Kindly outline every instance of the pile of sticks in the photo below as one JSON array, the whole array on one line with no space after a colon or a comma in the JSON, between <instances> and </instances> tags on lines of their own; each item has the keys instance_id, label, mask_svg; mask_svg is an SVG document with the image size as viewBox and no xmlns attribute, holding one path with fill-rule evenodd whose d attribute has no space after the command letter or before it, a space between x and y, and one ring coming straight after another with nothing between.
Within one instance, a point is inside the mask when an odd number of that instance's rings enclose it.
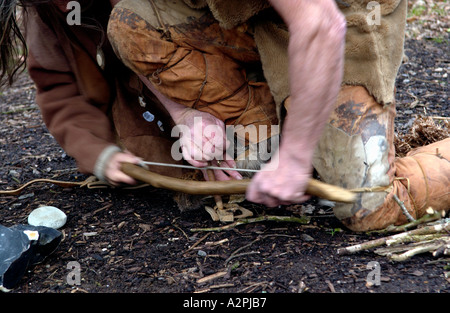
<instances>
[{"instance_id":1,"label":"pile of sticks","mask_svg":"<svg viewBox=\"0 0 450 313\"><path fill-rule=\"evenodd\" d=\"M450 218L443 218L442 213L429 209L426 215L419 219L407 224L400 226L393 226L384 230L384 232L395 232L395 234L351 246L338 249L337 253L341 255L352 254L360 251L369 250L373 250L376 254L388 257L391 261L405 261L416 255L429 252L435 257L450 256Z\"/></svg>"}]
</instances>

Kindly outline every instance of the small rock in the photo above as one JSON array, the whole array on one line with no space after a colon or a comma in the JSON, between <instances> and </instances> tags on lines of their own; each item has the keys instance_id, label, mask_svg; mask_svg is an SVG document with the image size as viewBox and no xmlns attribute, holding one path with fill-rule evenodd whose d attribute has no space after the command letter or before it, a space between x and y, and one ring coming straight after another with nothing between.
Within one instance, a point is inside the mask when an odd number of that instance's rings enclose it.
<instances>
[{"instance_id":1,"label":"small rock","mask_svg":"<svg viewBox=\"0 0 450 313\"><path fill-rule=\"evenodd\" d=\"M99 261L103 261L103 257L98 254L92 254L91 257L96 260Z\"/></svg>"},{"instance_id":2,"label":"small rock","mask_svg":"<svg viewBox=\"0 0 450 313\"><path fill-rule=\"evenodd\" d=\"M123 221L119 223L117 227L119 229L121 229L126 223L127 222Z\"/></svg>"},{"instance_id":3,"label":"small rock","mask_svg":"<svg viewBox=\"0 0 450 313\"><path fill-rule=\"evenodd\" d=\"M15 178L19 178L21 174L17 171L15 170L10 170L9 173L10 176Z\"/></svg>"},{"instance_id":4,"label":"small rock","mask_svg":"<svg viewBox=\"0 0 450 313\"><path fill-rule=\"evenodd\" d=\"M96 232L85 232L84 231L83 236L88 237L96 236L98 233Z\"/></svg>"},{"instance_id":5,"label":"small rock","mask_svg":"<svg viewBox=\"0 0 450 313\"><path fill-rule=\"evenodd\" d=\"M419 270L415 270L415 271L411 273L412 275L417 276L421 276L425 273L424 272Z\"/></svg>"},{"instance_id":6,"label":"small rock","mask_svg":"<svg viewBox=\"0 0 450 313\"><path fill-rule=\"evenodd\" d=\"M25 194L18 197L19 200L22 200L28 198L34 197L34 193L27 193L29 194ZM34 225L37 226L42 226L40 225Z\"/></svg>"},{"instance_id":7,"label":"small rock","mask_svg":"<svg viewBox=\"0 0 450 313\"><path fill-rule=\"evenodd\" d=\"M306 234L302 234L301 237L301 239L305 241L310 242L314 241L314 238Z\"/></svg>"},{"instance_id":8,"label":"small rock","mask_svg":"<svg viewBox=\"0 0 450 313\"><path fill-rule=\"evenodd\" d=\"M334 208L336 204L336 202L324 199L319 199L319 200L318 204L322 206L324 206Z\"/></svg>"},{"instance_id":9,"label":"small rock","mask_svg":"<svg viewBox=\"0 0 450 313\"><path fill-rule=\"evenodd\" d=\"M309 204L305 206L303 204L302 207L302 214L313 214L313 213L315 209L315 207L313 205Z\"/></svg>"},{"instance_id":10,"label":"small rock","mask_svg":"<svg viewBox=\"0 0 450 313\"><path fill-rule=\"evenodd\" d=\"M33 175L37 176L41 175L41 172L39 170L35 169L34 168L32 172L33 174Z\"/></svg>"},{"instance_id":11,"label":"small rock","mask_svg":"<svg viewBox=\"0 0 450 313\"><path fill-rule=\"evenodd\" d=\"M201 250L199 250L197 254L202 257L206 257L207 255L207 253L205 251Z\"/></svg>"},{"instance_id":12,"label":"small rock","mask_svg":"<svg viewBox=\"0 0 450 313\"><path fill-rule=\"evenodd\" d=\"M66 214L57 208L50 206L43 206L36 209L31 212L28 218L28 224L35 226L44 226L56 229L60 228L66 224L67 218Z\"/></svg>"}]
</instances>

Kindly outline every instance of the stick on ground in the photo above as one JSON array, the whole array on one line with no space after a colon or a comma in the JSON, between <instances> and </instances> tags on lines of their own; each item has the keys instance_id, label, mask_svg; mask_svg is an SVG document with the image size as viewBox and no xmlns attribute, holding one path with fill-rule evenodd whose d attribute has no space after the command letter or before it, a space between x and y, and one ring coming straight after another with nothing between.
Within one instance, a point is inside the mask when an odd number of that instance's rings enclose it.
<instances>
[{"instance_id":1,"label":"stick on ground","mask_svg":"<svg viewBox=\"0 0 450 313\"><path fill-rule=\"evenodd\" d=\"M338 249L337 252L339 255L343 255L355 253L364 250L375 248L385 244L390 241L395 241L404 238L420 235L434 234L444 232L450 231L450 222L429 226L426 226L421 228L397 234L373 240L360 244Z\"/></svg>"},{"instance_id":2,"label":"stick on ground","mask_svg":"<svg viewBox=\"0 0 450 313\"><path fill-rule=\"evenodd\" d=\"M191 232L217 232L230 230L238 226L246 224L261 222L265 221L286 222L293 222L303 224L309 224L309 218L305 217L280 216L266 216L261 216L254 218L248 218L240 219L233 223L223 226L219 227L203 228L195 228L191 229Z\"/></svg>"}]
</instances>

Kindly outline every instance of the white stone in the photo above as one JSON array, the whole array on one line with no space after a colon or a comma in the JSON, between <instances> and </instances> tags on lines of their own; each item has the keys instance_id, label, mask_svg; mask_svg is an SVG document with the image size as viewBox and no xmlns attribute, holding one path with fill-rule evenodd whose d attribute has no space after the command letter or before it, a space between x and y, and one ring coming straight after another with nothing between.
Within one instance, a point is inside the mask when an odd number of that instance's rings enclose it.
<instances>
[{"instance_id":1,"label":"white stone","mask_svg":"<svg viewBox=\"0 0 450 313\"><path fill-rule=\"evenodd\" d=\"M28 224L35 226L44 226L56 229L60 228L66 224L67 218L66 214L58 208L51 206L43 206L36 209L31 212L28 218Z\"/></svg>"}]
</instances>

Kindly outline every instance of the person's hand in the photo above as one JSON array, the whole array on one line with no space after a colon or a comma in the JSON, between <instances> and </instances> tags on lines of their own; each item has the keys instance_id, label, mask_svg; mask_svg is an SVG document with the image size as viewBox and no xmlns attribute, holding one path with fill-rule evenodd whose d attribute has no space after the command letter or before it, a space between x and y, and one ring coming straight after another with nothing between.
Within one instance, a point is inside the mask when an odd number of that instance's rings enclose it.
<instances>
[{"instance_id":1,"label":"person's hand","mask_svg":"<svg viewBox=\"0 0 450 313\"><path fill-rule=\"evenodd\" d=\"M235 161L225 153L229 143L227 140L225 126L221 120L208 113L188 108L186 108L178 114L175 121L180 132L180 141L183 158L192 165L198 167L205 167L209 165L229 168L236 167ZM219 180L242 179L242 177L237 171L225 170L214 170L215 179ZM205 179L209 179L206 171L203 171Z\"/></svg>"},{"instance_id":2,"label":"person's hand","mask_svg":"<svg viewBox=\"0 0 450 313\"><path fill-rule=\"evenodd\" d=\"M259 172L254 176L246 192L246 199L252 202L263 204L269 207L275 207L281 205L286 205L303 202L311 198L305 192L310 178L312 170L309 162L303 162L296 157L289 156L289 154L280 152L276 154L270 162Z\"/></svg>"},{"instance_id":3,"label":"person's hand","mask_svg":"<svg viewBox=\"0 0 450 313\"><path fill-rule=\"evenodd\" d=\"M208 113L189 108L185 106L175 102L158 91L152 83L145 77L141 75L140 78L144 83L156 96L168 111L177 126L176 129L180 132L174 136L180 135L180 142L183 158L192 165L198 167L204 167L209 165L232 168L236 166L234 160L225 153L228 146L224 122ZM218 180L242 179L242 177L237 171L223 170L214 170L215 179ZM210 180L206 171L202 171L206 180Z\"/></svg>"},{"instance_id":4,"label":"person's hand","mask_svg":"<svg viewBox=\"0 0 450 313\"><path fill-rule=\"evenodd\" d=\"M127 151L123 152L118 152L112 155L107 164L105 168L104 174L107 181L113 185L118 185L123 183L130 185L136 185L136 180L128 175L121 171L121 167L123 163L127 163L138 164L141 162L141 159Z\"/></svg>"}]
</instances>

